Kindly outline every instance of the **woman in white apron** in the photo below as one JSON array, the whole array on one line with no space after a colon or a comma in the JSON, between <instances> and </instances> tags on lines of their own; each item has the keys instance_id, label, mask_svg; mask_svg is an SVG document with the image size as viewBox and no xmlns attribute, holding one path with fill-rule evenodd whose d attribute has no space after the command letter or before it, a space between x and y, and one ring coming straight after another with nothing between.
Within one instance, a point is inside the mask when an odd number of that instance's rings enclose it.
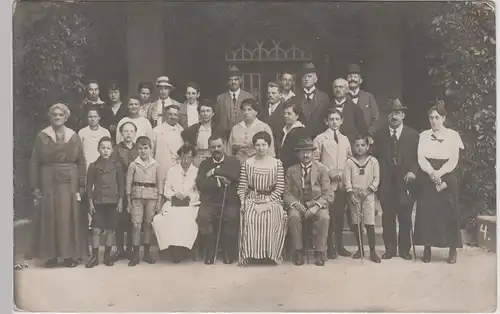
<instances>
[{"instance_id":1,"label":"woman in white apron","mask_svg":"<svg viewBox=\"0 0 500 314\"><path fill-rule=\"evenodd\" d=\"M171 248L174 263L179 263L182 257L183 248L192 249L198 233L198 229L196 221L199 207L199 194L195 182L198 170L193 164L193 159L196 154L194 147L188 144L184 144L177 152L181 163L176 165L168 170L163 193L163 204L161 213L154 217L153 225L160 250Z\"/></svg>"}]
</instances>

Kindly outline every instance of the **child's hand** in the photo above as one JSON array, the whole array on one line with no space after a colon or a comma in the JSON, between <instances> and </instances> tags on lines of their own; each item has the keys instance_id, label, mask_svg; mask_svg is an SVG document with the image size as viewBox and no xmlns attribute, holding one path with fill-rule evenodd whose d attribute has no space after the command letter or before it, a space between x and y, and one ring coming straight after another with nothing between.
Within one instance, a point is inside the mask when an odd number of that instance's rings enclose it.
<instances>
[{"instance_id":1,"label":"child's hand","mask_svg":"<svg viewBox=\"0 0 500 314\"><path fill-rule=\"evenodd\" d=\"M349 197L352 203L354 204L358 204L358 198L356 197L356 193L354 192L349 192Z\"/></svg>"},{"instance_id":2,"label":"child's hand","mask_svg":"<svg viewBox=\"0 0 500 314\"><path fill-rule=\"evenodd\" d=\"M367 197L369 193L367 190L360 190L358 193L358 195L360 199L361 200L365 200Z\"/></svg>"},{"instance_id":3,"label":"child's hand","mask_svg":"<svg viewBox=\"0 0 500 314\"><path fill-rule=\"evenodd\" d=\"M161 208L161 202L159 201L157 201L155 207L155 214L159 214L161 210L162 206Z\"/></svg>"},{"instance_id":4,"label":"child's hand","mask_svg":"<svg viewBox=\"0 0 500 314\"><path fill-rule=\"evenodd\" d=\"M132 210L130 209L132 209L132 205L129 203L126 209L129 214L130 214Z\"/></svg>"},{"instance_id":5,"label":"child's hand","mask_svg":"<svg viewBox=\"0 0 500 314\"><path fill-rule=\"evenodd\" d=\"M93 202L90 202L89 207L89 212L92 216L95 212L95 208Z\"/></svg>"},{"instance_id":6,"label":"child's hand","mask_svg":"<svg viewBox=\"0 0 500 314\"><path fill-rule=\"evenodd\" d=\"M123 210L123 205L121 201L120 200L117 206L116 211L121 213Z\"/></svg>"}]
</instances>

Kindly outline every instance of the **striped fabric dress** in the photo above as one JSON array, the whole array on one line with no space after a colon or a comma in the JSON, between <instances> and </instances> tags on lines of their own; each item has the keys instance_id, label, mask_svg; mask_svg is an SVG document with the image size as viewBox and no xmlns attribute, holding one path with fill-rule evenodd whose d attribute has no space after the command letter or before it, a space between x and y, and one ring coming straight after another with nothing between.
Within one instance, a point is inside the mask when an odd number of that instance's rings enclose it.
<instances>
[{"instance_id":1,"label":"striped fabric dress","mask_svg":"<svg viewBox=\"0 0 500 314\"><path fill-rule=\"evenodd\" d=\"M286 232L287 215L283 209L282 196L284 189L284 172L281 160L275 159L276 163L271 167L263 167L255 166L255 157L251 157L242 165L238 190L238 195L240 198L243 212L241 216L240 233L240 241L239 264L244 266L249 258L259 259L268 258L273 260L277 263L282 263L282 253ZM265 206L270 206L269 210L260 214L256 212L256 200L266 200Z\"/></svg>"}]
</instances>

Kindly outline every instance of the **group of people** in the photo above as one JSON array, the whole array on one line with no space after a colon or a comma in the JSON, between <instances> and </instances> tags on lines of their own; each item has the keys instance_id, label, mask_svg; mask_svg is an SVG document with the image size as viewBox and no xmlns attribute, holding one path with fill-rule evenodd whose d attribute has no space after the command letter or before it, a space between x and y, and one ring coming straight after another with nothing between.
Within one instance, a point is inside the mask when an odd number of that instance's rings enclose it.
<instances>
[{"instance_id":1,"label":"group of people","mask_svg":"<svg viewBox=\"0 0 500 314\"><path fill-rule=\"evenodd\" d=\"M456 263L458 249L462 246L458 207L458 186L455 171L463 144L458 133L444 126L447 113L441 101L429 110L430 129L420 133L403 124L407 108L397 98L389 103L388 125L378 127L379 112L373 95L360 89L361 71L359 65L350 65L348 77L335 79L332 84L333 99L317 88L316 67L308 62L298 75L301 85L294 93L294 73L283 72L280 81L268 83L268 103L260 105L251 94L241 89L242 77L236 66L230 66L228 72L229 90L218 96L215 102L200 98L200 86L194 82L187 85L184 104L169 98L174 87L166 75L156 80L159 99L152 102L153 86L149 83L141 83L138 88L139 97L130 97L127 104L122 103L118 84L112 81L108 87L109 104L100 100L98 82L90 81L87 86L87 98L71 113L66 105L59 103L49 107L50 125L36 136L31 162L31 183L37 212L31 255L47 259L46 267L56 267L62 259L66 267L76 267L92 246L91 256L85 266L89 268L99 265L99 237L106 232L103 264L110 266L120 259L129 259L129 266L139 265L142 230L143 262L155 263L149 246L155 234L159 247L171 251L173 262L179 263L196 242L203 248L205 264L213 264L220 247L224 264L282 263L285 244L292 250L294 265L302 265L309 250L314 251L316 266L323 266L326 260L342 257L364 258L363 232L366 228L369 247L369 259L377 263L382 262L375 250L375 217L378 213L375 200L380 199L385 249L382 259L401 258L411 260L412 210L416 199L417 205L413 243L424 246L423 262L431 262L431 247L449 247L448 263ZM353 254L343 246L343 232L345 216L357 241L358 250ZM112 241L116 239L116 252L112 254ZM306 240L312 236L311 246Z\"/></svg>"}]
</instances>

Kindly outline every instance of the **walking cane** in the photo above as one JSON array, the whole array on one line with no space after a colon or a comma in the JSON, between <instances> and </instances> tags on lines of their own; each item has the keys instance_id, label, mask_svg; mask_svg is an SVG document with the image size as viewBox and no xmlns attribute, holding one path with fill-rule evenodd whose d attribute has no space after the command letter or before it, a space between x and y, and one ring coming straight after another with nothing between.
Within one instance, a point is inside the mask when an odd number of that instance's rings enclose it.
<instances>
[{"instance_id":1,"label":"walking cane","mask_svg":"<svg viewBox=\"0 0 500 314\"><path fill-rule=\"evenodd\" d=\"M364 256L364 248L362 239L363 233L361 230L363 215L363 200L362 202L361 200L360 205L358 208L358 230L359 242L361 257L361 264L363 264Z\"/></svg>"},{"instance_id":2,"label":"walking cane","mask_svg":"<svg viewBox=\"0 0 500 314\"><path fill-rule=\"evenodd\" d=\"M243 238L242 233L243 235L243 228L244 216L246 208L246 192L245 195L242 206L243 206L244 209L242 213L240 209L240 217L239 222L240 222L239 226L238 241L238 265L241 266L242 264L242 251L243 243L242 245Z\"/></svg>"},{"instance_id":3,"label":"walking cane","mask_svg":"<svg viewBox=\"0 0 500 314\"><path fill-rule=\"evenodd\" d=\"M307 218L304 213L304 223L303 221L304 228L303 235L305 235L304 238L304 249L306 257L307 264L311 263L310 262L309 255L308 238L309 234L308 227L308 218Z\"/></svg>"},{"instance_id":4,"label":"walking cane","mask_svg":"<svg viewBox=\"0 0 500 314\"><path fill-rule=\"evenodd\" d=\"M216 241L215 251L214 254L213 262L215 265L215 263L217 256L220 237L222 226L223 214L225 205L226 193L227 189L227 185L225 183L224 188L223 198L221 212L219 222L219 226Z\"/></svg>"},{"instance_id":5,"label":"walking cane","mask_svg":"<svg viewBox=\"0 0 500 314\"><path fill-rule=\"evenodd\" d=\"M415 245L413 239L413 221L412 217L413 209L414 202L413 202L411 211L410 216L410 241L412 246L413 254L413 261L416 262L416 252ZM406 194L408 195L410 194L408 189L406 189Z\"/></svg>"}]
</instances>

